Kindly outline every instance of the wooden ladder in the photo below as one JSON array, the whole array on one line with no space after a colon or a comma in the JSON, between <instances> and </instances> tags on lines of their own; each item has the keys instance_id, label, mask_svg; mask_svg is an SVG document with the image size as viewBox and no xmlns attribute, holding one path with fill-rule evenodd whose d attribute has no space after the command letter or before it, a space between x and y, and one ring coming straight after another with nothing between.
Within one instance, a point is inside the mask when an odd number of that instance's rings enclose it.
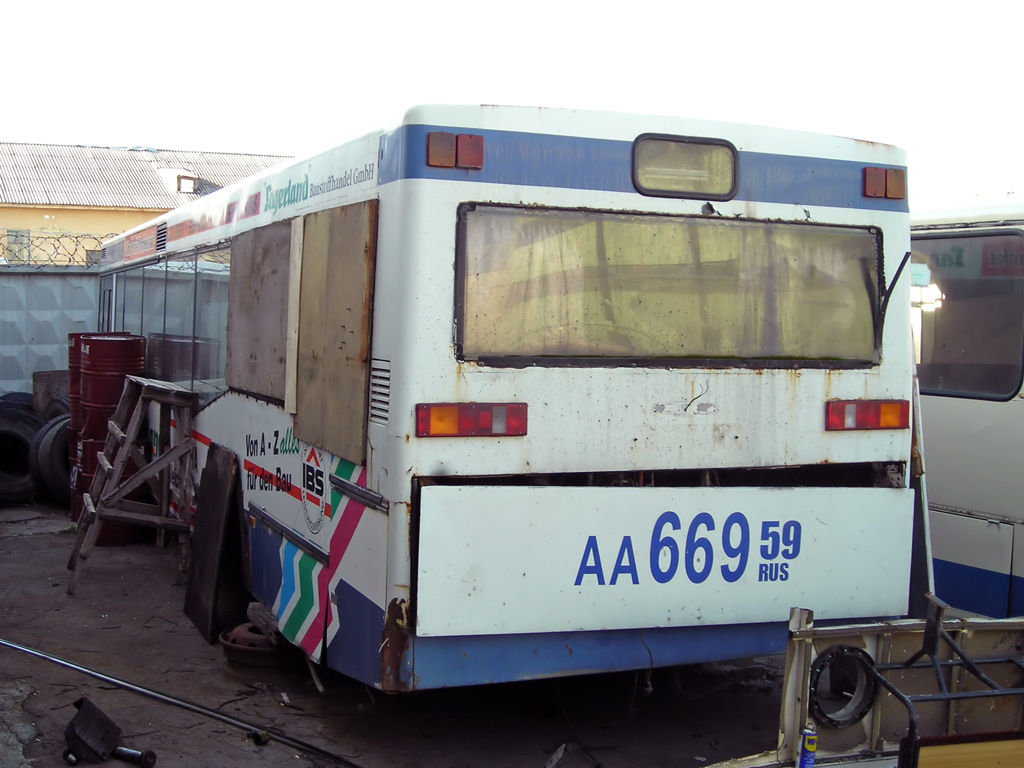
<instances>
[{"instance_id":1,"label":"wooden ladder","mask_svg":"<svg viewBox=\"0 0 1024 768\"><path fill-rule=\"evenodd\" d=\"M75 543L67 567L72 573L67 589L67 594L74 594L77 583L102 529L104 521L119 522L157 528L161 539L165 531L177 532L179 545L179 571L184 573L187 568L195 457L192 423L198 397L195 392L171 383L127 375L119 403L108 423L108 434L90 488L84 495ZM159 404L159 422L157 432L159 456L148 462L137 443L152 401ZM146 483L156 500L155 504L129 500L127 496ZM138 471L125 480L124 476L130 460Z\"/></svg>"}]
</instances>

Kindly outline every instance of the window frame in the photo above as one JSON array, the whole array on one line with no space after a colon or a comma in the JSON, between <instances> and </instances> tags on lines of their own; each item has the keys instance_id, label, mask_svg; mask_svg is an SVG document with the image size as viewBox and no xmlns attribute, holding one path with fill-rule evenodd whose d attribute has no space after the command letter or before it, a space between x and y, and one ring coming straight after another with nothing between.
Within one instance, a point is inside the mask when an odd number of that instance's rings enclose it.
<instances>
[{"instance_id":1,"label":"window frame","mask_svg":"<svg viewBox=\"0 0 1024 768\"><path fill-rule=\"evenodd\" d=\"M964 390L948 390L932 389L924 385L919 372L918 379L921 394L927 396L995 402L1009 402L1019 396L1024 385L1024 312L1022 312L1021 323L1022 337L1016 384L1008 394L1001 395ZM993 227L977 228L963 228L951 231L919 231L912 234L911 251L914 252L914 241L929 240L933 241L1015 236L1020 238L1024 244L1024 229L1015 226L1004 228ZM1024 273L1019 278L1024 285ZM916 344L921 344L924 339L918 339ZM1022 299L1022 308L1024 308L1024 299ZM1004 279L1014 279L1005 276Z\"/></svg>"},{"instance_id":2,"label":"window frame","mask_svg":"<svg viewBox=\"0 0 1024 768\"><path fill-rule=\"evenodd\" d=\"M761 369L796 370L800 369L863 370L879 367L881 360L881 340L877 331L882 320L881 307L885 290L884 271L884 232L878 227L795 221L783 222L744 218L739 220L746 222L822 227L872 233L875 240L875 296L871 311L874 332L873 351L871 360L853 360L813 358L669 357L506 355L466 355L464 349L466 299L468 214L479 208L511 209L525 212L556 211L597 215L656 217L700 220L699 216L661 212L562 207L482 202L463 202L458 207L455 243L455 298L453 310L453 348L457 362L469 362L484 366L513 369L530 367L561 368L567 367Z\"/></svg>"}]
</instances>

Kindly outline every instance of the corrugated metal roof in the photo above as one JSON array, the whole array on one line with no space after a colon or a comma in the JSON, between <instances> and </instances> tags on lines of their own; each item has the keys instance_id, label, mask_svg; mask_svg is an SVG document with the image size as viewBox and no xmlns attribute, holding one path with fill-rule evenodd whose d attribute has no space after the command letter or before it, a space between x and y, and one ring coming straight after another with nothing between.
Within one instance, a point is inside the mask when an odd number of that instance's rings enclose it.
<instances>
[{"instance_id":1,"label":"corrugated metal roof","mask_svg":"<svg viewBox=\"0 0 1024 768\"><path fill-rule=\"evenodd\" d=\"M150 149L15 143L0 143L0 204L108 207L136 209L172 209L290 158L283 156ZM191 176L200 179L195 193L177 192L177 175Z\"/></svg>"}]
</instances>

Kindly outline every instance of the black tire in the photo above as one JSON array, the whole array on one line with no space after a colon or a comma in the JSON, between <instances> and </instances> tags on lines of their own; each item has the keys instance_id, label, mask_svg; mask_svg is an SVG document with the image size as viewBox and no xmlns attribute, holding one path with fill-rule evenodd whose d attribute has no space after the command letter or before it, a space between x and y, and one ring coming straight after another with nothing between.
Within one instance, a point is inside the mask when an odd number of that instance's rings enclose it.
<instances>
[{"instance_id":1,"label":"black tire","mask_svg":"<svg viewBox=\"0 0 1024 768\"><path fill-rule=\"evenodd\" d=\"M63 506L69 506L71 498L71 466L69 458L69 416L59 416L48 423L39 448L39 467L46 485L46 494L56 503Z\"/></svg>"},{"instance_id":2,"label":"black tire","mask_svg":"<svg viewBox=\"0 0 1024 768\"><path fill-rule=\"evenodd\" d=\"M15 392L11 392L0 395L0 402L26 407L31 410L33 406L33 397L31 393Z\"/></svg>"},{"instance_id":3,"label":"black tire","mask_svg":"<svg viewBox=\"0 0 1024 768\"><path fill-rule=\"evenodd\" d=\"M36 491L35 495L38 499L46 496L46 487L45 480L40 467L39 451L42 440L48 429L49 423L37 430L30 443L28 456L30 473L32 477Z\"/></svg>"},{"instance_id":4,"label":"black tire","mask_svg":"<svg viewBox=\"0 0 1024 768\"><path fill-rule=\"evenodd\" d=\"M23 403L11 400L0 400L0 417L10 416L12 418L27 418L33 423L37 422L41 425L43 421L33 410L31 404L27 405Z\"/></svg>"},{"instance_id":5,"label":"black tire","mask_svg":"<svg viewBox=\"0 0 1024 768\"><path fill-rule=\"evenodd\" d=\"M0 503L21 503L31 499L35 490L35 485L29 466L29 448L32 440L41 427L41 421L31 413L4 408L0 410Z\"/></svg>"},{"instance_id":6,"label":"black tire","mask_svg":"<svg viewBox=\"0 0 1024 768\"><path fill-rule=\"evenodd\" d=\"M70 415L70 400L66 397L58 397L51 400L43 412L43 419L48 422L59 416Z\"/></svg>"}]
</instances>

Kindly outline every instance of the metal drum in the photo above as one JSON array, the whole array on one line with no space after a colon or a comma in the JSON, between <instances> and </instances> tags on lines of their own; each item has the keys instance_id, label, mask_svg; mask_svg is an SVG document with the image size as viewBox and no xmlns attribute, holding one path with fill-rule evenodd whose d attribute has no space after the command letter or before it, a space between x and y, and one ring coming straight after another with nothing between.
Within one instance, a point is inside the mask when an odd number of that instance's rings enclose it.
<instances>
[{"instance_id":1,"label":"metal drum","mask_svg":"<svg viewBox=\"0 0 1024 768\"><path fill-rule=\"evenodd\" d=\"M77 432L81 430L83 417L81 403L81 337L87 334L79 333L69 333L68 338L69 401L70 405L70 430Z\"/></svg>"},{"instance_id":2,"label":"metal drum","mask_svg":"<svg viewBox=\"0 0 1024 768\"><path fill-rule=\"evenodd\" d=\"M81 473L85 473L92 476L98 467L98 459L97 454L104 450L105 440L80 439L77 442L77 465ZM81 489L83 492L89 489L86 487Z\"/></svg>"},{"instance_id":3,"label":"metal drum","mask_svg":"<svg viewBox=\"0 0 1024 768\"><path fill-rule=\"evenodd\" d=\"M125 375L142 375L145 370L145 359L146 339L143 335L87 334L81 338L81 393L83 405L87 408L91 406L116 406L123 390Z\"/></svg>"},{"instance_id":4,"label":"metal drum","mask_svg":"<svg viewBox=\"0 0 1024 768\"><path fill-rule=\"evenodd\" d=\"M146 340L143 336L124 334L84 334L80 340L81 352L81 399L83 415L80 437L87 440L102 440L107 436L107 422L116 409L124 387L124 380L127 375L142 375L145 370L145 358Z\"/></svg>"}]
</instances>

